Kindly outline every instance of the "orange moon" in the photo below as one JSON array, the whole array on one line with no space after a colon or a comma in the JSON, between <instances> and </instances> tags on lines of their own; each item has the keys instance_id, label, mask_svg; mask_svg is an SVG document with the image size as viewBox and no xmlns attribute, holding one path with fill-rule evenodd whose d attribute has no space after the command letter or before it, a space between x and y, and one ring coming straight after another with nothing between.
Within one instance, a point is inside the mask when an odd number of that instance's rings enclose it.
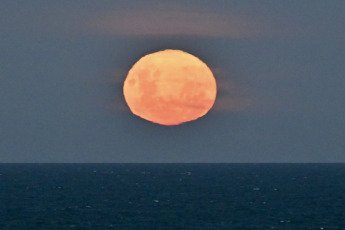
<instances>
[{"instance_id":1,"label":"orange moon","mask_svg":"<svg viewBox=\"0 0 345 230\"><path fill-rule=\"evenodd\" d=\"M180 50L165 50L146 55L136 62L130 70L124 83L123 91L125 99L132 113L146 120L163 125L176 125L197 119L205 115L212 107L215 101L217 92L216 81L209 67L198 58L190 54Z\"/></svg>"}]
</instances>

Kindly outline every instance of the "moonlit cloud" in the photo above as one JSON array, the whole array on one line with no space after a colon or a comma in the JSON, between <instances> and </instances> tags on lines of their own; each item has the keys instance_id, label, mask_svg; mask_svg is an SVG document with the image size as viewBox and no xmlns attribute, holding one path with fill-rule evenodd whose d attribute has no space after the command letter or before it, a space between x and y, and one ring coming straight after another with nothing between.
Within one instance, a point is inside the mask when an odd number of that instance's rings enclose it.
<instances>
[{"instance_id":1,"label":"moonlit cloud","mask_svg":"<svg viewBox=\"0 0 345 230\"><path fill-rule=\"evenodd\" d=\"M222 7L206 3L210 9L201 3L192 5L187 2L174 2L164 3L154 0L143 1L132 1L128 3L114 2L86 4L83 8L72 3L68 5L61 3L52 6L48 4L36 4L28 3L18 4L10 3L2 7L0 18L1 35L10 36L51 37L74 38L92 36L121 37L160 36L185 36L240 39L261 39L270 38L282 40L305 39L319 40L323 38L335 41L344 41L344 20L341 7L332 9L332 11L316 11L328 5L320 0L315 6L302 2L299 7L291 5L289 10L282 9L280 3L273 3L268 6L261 7L262 3L252 3L239 10L234 3L224 3Z\"/></svg>"},{"instance_id":2,"label":"moonlit cloud","mask_svg":"<svg viewBox=\"0 0 345 230\"><path fill-rule=\"evenodd\" d=\"M118 7L110 6L109 9L99 8L90 9L86 8L75 8L74 5L61 7L30 7L24 8L13 5L6 10L2 16L7 20L0 21L0 26L5 34L23 34L33 36L66 36L70 37L79 36L168 36L174 35L179 36L214 37L241 38L249 38L265 36L272 33L270 25L257 19L250 19L246 15L232 12L225 12L211 11L207 9L203 9L196 6L190 7L186 5L172 3L162 6L152 1L151 4L141 5L131 8L121 5ZM15 19L11 19L11 15L15 13L18 15Z\"/></svg>"},{"instance_id":3,"label":"moonlit cloud","mask_svg":"<svg viewBox=\"0 0 345 230\"><path fill-rule=\"evenodd\" d=\"M217 82L217 91L218 89L216 101L213 109L218 112L235 112L247 110L250 110L253 106L254 101L250 94L249 88L241 85L237 82L226 79L219 79Z\"/></svg>"},{"instance_id":4,"label":"moonlit cloud","mask_svg":"<svg viewBox=\"0 0 345 230\"><path fill-rule=\"evenodd\" d=\"M113 10L101 12L99 14L92 17L87 26L91 32L107 35L120 36L135 36L168 35L197 36L218 37L241 38L256 37L261 36L270 30L268 26L258 21L252 21L241 15L231 14L222 14L192 10L161 10L137 9L135 10L120 10L122 11Z\"/></svg>"}]
</instances>

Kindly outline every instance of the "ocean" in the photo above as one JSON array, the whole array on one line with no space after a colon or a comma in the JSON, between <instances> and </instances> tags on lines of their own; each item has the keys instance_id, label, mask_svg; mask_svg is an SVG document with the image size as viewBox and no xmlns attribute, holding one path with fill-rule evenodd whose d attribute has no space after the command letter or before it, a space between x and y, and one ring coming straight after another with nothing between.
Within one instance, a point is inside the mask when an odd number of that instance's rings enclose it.
<instances>
[{"instance_id":1,"label":"ocean","mask_svg":"<svg viewBox=\"0 0 345 230\"><path fill-rule=\"evenodd\" d=\"M206 230L288 229L293 230L316 229L345 229L345 164L0 164L0 229L21 230L57 229L94 230L112 229L121 230L175 230L179 229Z\"/></svg>"}]
</instances>

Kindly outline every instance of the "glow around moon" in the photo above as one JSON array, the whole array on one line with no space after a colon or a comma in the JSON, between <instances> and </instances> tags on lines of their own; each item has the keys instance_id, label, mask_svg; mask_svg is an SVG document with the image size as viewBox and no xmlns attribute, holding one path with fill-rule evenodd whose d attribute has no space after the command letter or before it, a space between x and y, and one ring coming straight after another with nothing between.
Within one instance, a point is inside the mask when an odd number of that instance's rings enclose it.
<instances>
[{"instance_id":1,"label":"glow around moon","mask_svg":"<svg viewBox=\"0 0 345 230\"><path fill-rule=\"evenodd\" d=\"M125 99L132 113L146 120L163 125L176 125L197 119L205 115L212 107L215 101L217 90L216 81L210 69L206 64L196 57L188 53L178 50L164 50L144 56L131 68L124 83L123 91Z\"/></svg>"}]
</instances>

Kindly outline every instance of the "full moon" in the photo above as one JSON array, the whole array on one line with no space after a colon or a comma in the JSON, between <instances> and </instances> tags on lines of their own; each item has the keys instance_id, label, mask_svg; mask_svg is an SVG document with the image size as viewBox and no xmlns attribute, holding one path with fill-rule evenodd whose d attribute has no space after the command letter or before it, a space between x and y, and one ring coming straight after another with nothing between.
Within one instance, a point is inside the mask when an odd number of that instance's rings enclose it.
<instances>
[{"instance_id":1,"label":"full moon","mask_svg":"<svg viewBox=\"0 0 345 230\"><path fill-rule=\"evenodd\" d=\"M132 113L142 118L152 122L167 126L180 124L197 119L205 115L212 107L215 101L217 92L216 81L209 67L203 61L189 53L179 50L165 50L146 55L136 62L129 72L124 82L123 91L125 99Z\"/></svg>"}]
</instances>

